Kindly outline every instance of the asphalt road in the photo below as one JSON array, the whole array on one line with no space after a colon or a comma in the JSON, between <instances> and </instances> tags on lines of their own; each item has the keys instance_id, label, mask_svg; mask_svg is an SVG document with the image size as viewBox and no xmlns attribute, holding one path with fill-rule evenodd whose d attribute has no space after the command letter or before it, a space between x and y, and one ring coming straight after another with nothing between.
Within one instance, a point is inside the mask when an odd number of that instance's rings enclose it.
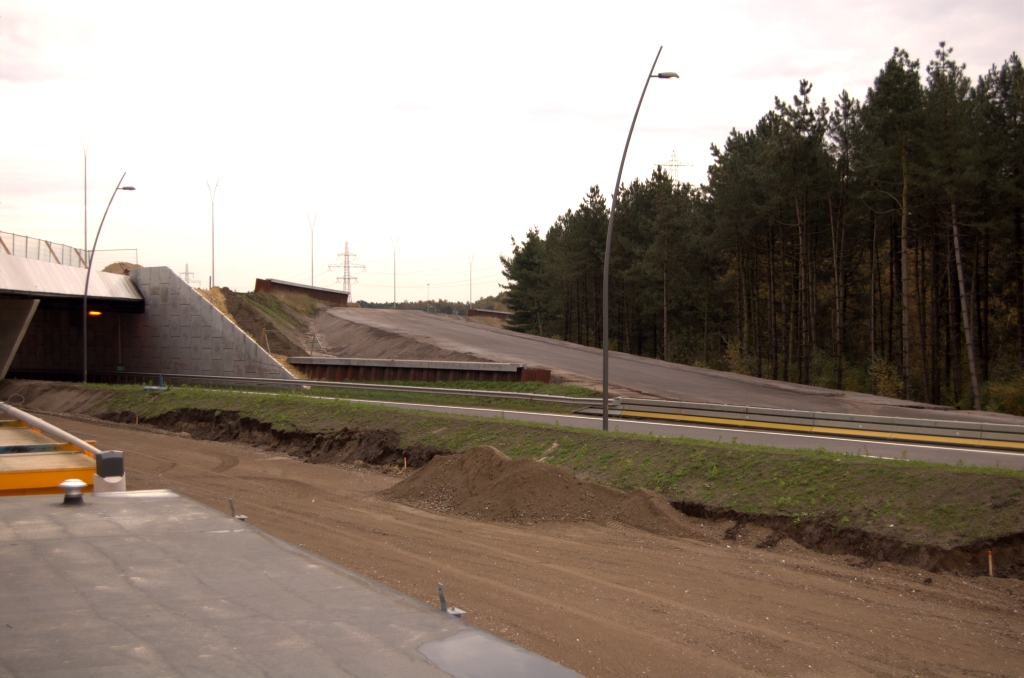
<instances>
[{"instance_id":1,"label":"asphalt road","mask_svg":"<svg viewBox=\"0 0 1024 678\"><path fill-rule=\"evenodd\" d=\"M667 437L679 437L718 442L727 442L787 449L823 449L833 452L906 461L919 461L1024 470L1024 454L997 450L884 441L868 438L852 438L811 434L741 429L705 425L668 423L622 419L612 419L609 423L610 431ZM545 413L412 403L369 401L355 401L404 409L412 409L467 416L495 418L593 430L601 430L601 418L592 416Z\"/></svg>"},{"instance_id":2,"label":"asphalt road","mask_svg":"<svg viewBox=\"0 0 1024 678\"><path fill-rule=\"evenodd\" d=\"M672 400L829 412L936 419L948 417L963 421L987 421L1022 424L1024 418L994 413L959 411L889 398L762 379L613 352L610 356L610 382L613 389L626 390ZM335 308L328 312L339 318L452 351L472 355L488 361L521 363L551 369L554 374L599 386L602 376L601 349L489 327L466 317L411 311L344 308Z\"/></svg>"}]
</instances>

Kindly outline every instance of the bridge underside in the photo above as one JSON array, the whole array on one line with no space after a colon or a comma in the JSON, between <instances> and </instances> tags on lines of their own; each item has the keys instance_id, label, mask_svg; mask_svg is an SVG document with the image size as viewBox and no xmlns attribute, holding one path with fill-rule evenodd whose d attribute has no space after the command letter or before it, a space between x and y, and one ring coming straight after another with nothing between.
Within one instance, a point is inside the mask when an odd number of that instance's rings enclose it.
<instances>
[{"instance_id":1,"label":"bridge underside","mask_svg":"<svg viewBox=\"0 0 1024 678\"><path fill-rule=\"evenodd\" d=\"M0 377L64 380L81 380L87 363L89 380L108 381L123 371L222 376L292 378L291 374L248 336L167 267L135 268L125 274L94 271L89 278L88 314L82 313L86 271L56 263L0 254L0 368L6 368ZM83 344L87 345L87 361L83 360ZM83 322L87 341L83 342Z\"/></svg>"},{"instance_id":2,"label":"bridge underside","mask_svg":"<svg viewBox=\"0 0 1024 678\"><path fill-rule=\"evenodd\" d=\"M116 358L119 346L119 329L124 315L139 315L145 312L145 299L131 279L121 274L98 272L88 274L86 270L52 262L0 254L0 377L15 376L28 368L41 368L53 373L82 373L82 326L87 321L91 341L89 360L105 361L112 355ZM88 278L89 294L86 308L83 296Z\"/></svg>"}]
</instances>

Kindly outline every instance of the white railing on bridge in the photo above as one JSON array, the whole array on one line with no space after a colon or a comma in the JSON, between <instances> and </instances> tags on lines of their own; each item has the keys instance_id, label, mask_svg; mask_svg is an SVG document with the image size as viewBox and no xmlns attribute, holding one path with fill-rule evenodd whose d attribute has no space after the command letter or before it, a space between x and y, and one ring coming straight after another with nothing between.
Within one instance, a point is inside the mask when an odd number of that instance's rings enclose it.
<instances>
[{"instance_id":1,"label":"white railing on bridge","mask_svg":"<svg viewBox=\"0 0 1024 678\"><path fill-rule=\"evenodd\" d=\"M4 254L54 263L80 268L87 268L87 259L82 249L41 239L0 231L0 254ZM94 255L94 270L101 270L109 264L117 262L138 263L137 249L117 249L115 250L97 250Z\"/></svg>"}]
</instances>

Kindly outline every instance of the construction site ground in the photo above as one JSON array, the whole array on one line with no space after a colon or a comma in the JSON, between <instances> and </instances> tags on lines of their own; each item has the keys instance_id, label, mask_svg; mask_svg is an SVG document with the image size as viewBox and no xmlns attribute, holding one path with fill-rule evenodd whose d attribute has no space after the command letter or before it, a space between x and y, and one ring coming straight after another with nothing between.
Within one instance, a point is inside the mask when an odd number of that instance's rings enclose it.
<instances>
[{"instance_id":1,"label":"construction site ground","mask_svg":"<svg viewBox=\"0 0 1024 678\"><path fill-rule=\"evenodd\" d=\"M785 539L765 548L765 529L663 514L636 494L598 521L566 514L559 496L576 479L554 467L524 459L511 462L489 448L477 448L454 469L452 457L437 457L420 470L399 471L395 466L310 464L276 450L196 439L131 423L112 423L80 416L46 418L77 435L97 439L104 449L124 449L130 489L169 488L226 512L229 496L252 524L426 602L435 603L437 581L444 583L450 602L468 611L467 620L589 676L908 676L1019 675L1024 655L1024 587L1018 579L971 577L816 553ZM580 485L573 492L593 495L588 506L597 511L609 497ZM673 520L676 536L657 535L657 520ZM473 504L458 501L471 485L477 487ZM507 503L518 495L527 498L509 514ZM524 495L515 487L517 482L533 489Z\"/></svg>"}]
</instances>

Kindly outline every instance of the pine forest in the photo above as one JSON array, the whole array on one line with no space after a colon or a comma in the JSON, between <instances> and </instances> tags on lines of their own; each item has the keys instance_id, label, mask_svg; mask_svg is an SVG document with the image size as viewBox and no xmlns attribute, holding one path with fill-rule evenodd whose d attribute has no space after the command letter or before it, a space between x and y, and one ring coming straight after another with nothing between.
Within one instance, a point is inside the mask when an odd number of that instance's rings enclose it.
<instances>
[{"instance_id":1,"label":"pine forest","mask_svg":"<svg viewBox=\"0 0 1024 678\"><path fill-rule=\"evenodd\" d=\"M609 334L612 350L760 377L956 406L1024 414L1024 69L1017 53L973 81L945 44L926 65L897 48L861 100L844 91L832 102L815 100L811 82L801 81L794 96L782 98L748 131L733 129L721 147L713 146L707 185L676 183L662 169L619 189L612 244ZM609 201L595 185L576 209L566 210L544 234L533 228L503 261L507 291L501 296L512 312L513 329L592 346L601 346L601 290Z\"/></svg>"}]
</instances>

